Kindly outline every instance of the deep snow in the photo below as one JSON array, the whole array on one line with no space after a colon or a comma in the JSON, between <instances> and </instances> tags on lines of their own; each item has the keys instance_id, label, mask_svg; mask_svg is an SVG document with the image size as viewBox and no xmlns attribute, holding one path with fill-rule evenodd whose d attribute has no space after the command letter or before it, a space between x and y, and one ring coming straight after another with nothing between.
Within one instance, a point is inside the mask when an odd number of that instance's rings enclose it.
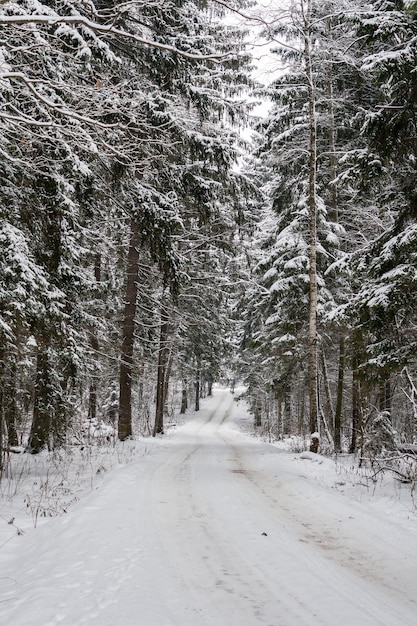
<instances>
[{"instance_id":1,"label":"deep snow","mask_svg":"<svg viewBox=\"0 0 417 626\"><path fill-rule=\"evenodd\" d=\"M205 399L198 414L191 413L162 439L145 439L115 447L113 464L107 459L91 460L83 466L77 495L69 488L81 466L73 464L64 482L48 473L48 480L57 484L42 497L28 494L28 484L34 475L16 477L13 485L3 483L0 524L0 624L11 626L200 626L415 626L417 622L417 518L410 491L391 480L370 485L359 474L324 457L291 452L259 441L240 430L251 422L242 402L237 403L228 390L215 389L213 398ZM45 519L48 509L62 515Z\"/></svg>"}]
</instances>

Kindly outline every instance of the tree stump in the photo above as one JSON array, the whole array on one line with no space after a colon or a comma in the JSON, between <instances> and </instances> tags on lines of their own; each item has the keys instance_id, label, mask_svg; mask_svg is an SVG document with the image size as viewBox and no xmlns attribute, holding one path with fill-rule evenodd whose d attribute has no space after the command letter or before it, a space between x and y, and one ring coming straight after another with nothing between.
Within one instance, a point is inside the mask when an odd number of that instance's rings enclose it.
<instances>
[{"instance_id":1,"label":"tree stump","mask_svg":"<svg viewBox=\"0 0 417 626\"><path fill-rule=\"evenodd\" d=\"M311 452L315 453L319 452L318 451L320 440L320 438L318 433L314 433L311 435L310 450Z\"/></svg>"}]
</instances>

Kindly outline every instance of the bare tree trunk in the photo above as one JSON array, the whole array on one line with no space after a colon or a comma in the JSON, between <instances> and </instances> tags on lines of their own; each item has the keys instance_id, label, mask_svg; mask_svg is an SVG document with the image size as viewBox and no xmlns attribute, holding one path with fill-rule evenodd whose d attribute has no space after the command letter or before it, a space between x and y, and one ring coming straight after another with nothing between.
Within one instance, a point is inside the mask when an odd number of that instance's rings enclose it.
<instances>
[{"instance_id":1,"label":"bare tree trunk","mask_svg":"<svg viewBox=\"0 0 417 626\"><path fill-rule=\"evenodd\" d=\"M1 479L4 467L3 439L4 417L4 389L3 385L4 375L4 360L5 352L4 348L0 345L0 479Z\"/></svg>"},{"instance_id":2,"label":"bare tree trunk","mask_svg":"<svg viewBox=\"0 0 417 626\"><path fill-rule=\"evenodd\" d=\"M291 389L286 389L284 393L284 404L283 427L283 435L289 435L292 431L292 417L291 394Z\"/></svg>"},{"instance_id":3,"label":"bare tree trunk","mask_svg":"<svg viewBox=\"0 0 417 626\"><path fill-rule=\"evenodd\" d=\"M327 65L328 67L328 100L329 122L329 141L330 163L331 185L330 189L331 193L331 207L332 211L331 218L334 222L338 223L339 219L338 202L338 193L337 186L335 182L337 171L335 136L334 104L333 85L333 54L331 50ZM329 2L329 16L327 22L327 27L330 39L333 39L332 35L333 25L332 15L333 11L333 2Z\"/></svg>"},{"instance_id":4,"label":"bare tree trunk","mask_svg":"<svg viewBox=\"0 0 417 626\"><path fill-rule=\"evenodd\" d=\"M132 386L133 364L134 340L135 320L137 304L138 284L138 274L139 252L141 241L141 237L138 226L132 219L126 271L125 295L122 328L122 340L119 383L119 406L118 437L122 441L132 436Z\"/></svg>"},{"instance_id":5,"label":"bare tree trunk","mask_svg":"<svg viewBox=\"0 0 417 626\"><path fill-rule=\"evenodd\" d=\"M186 382L184 381L183 380L182 397L181 404L180 413L183 414L185 413L187 408L188 408L187 386Z\"/></svg>"},{"instance_id":6,"label":"bare tree trunk","mask_svg":"<svg viewBox=\"0 0 417 626\"><path fill-rule=\"evenodd\" d=\"M197 367L195 381L195 411L199 411L200 407L200 369L201 368Z\"/></svg>"},{"instance_id":7,"label":"bare tree trunk","mask_svg":"<svg viewBox=\"0 0 417 626\"><path fill-rule=\"evenodd\" d=\"M97 415L97 381L95 376L93 373L89 389L89 394L88 417L91 420L95 420ZM94 333L91 339L91 346L94 352L97 353L99 349L99 343L96 335Z\"/></svg>"},{"instance_id":8,"label":"bare tree trunk","mask_svg":"<svg viewBox=\"0 0 417 626\"><path fill-rule=\"evenodd\" d=\"M169 385L173 363L174 361L176 349L175 341L173 341L169 350L169 354L167 363L165 376L164 383L164 396L163 398L164 414L168 414L168 403Z\"/></svg>"},{"instance_id":9,"label":"bare tree trunk","mask_svg":"<svg viewBox=\"0 0 417 626\"><path fill-rule=\"evenodd\" d=\"M160 336L158 356L157 388L156 399L156 409L153 436L157 434L163 434L164 430L163 419L165 395L165 382L167 370L167 365L168 349L167 344L168 340L169 328L168 314L165 305L161 304L161 317Z\"/></svg>"},{"instance_id":10,"label":"bare tree trunk","mask_svg":"<svg viewBox=\"0 0 417 626\"><path fill-rule=\"evenodd\" d=\"M94 381L90 383L89 392L89 396L88 419L90 420L94 420L96 419L97 411L97 387L95 382Z\"/></svg>"},{"instance_id":11,"label":"bare tree trunk","mask_svg":"<svg viewBox=\"0 0 417 626\"><path fill-rule=\"evenodd\" d=\"M256 394L254 408L254 416L255 418L254 423L255 427L261 427L262 425L262 402L260 394L260 391L257 391Z\"/></svg>"},{"instance_id":12,"label":"bare tree trunk","mask_svg":"<svg viewBox=\"0 0 417 626\"><path fill-rule=\"evenodd\" d=\"M297 410L298 434L304 436L305 434L305 426L306 418L305 420L306 406L306 402L305 385L303 379L303 384L298 384L297 403Z\"/></svg>"},{"instance_id":13,"label":"bare tree trunk","mask_svg":"<svg viewBox=\"0 0 417 626\"><path fill-rule=\"evenodd\" d=\"M16 395L17 377L17 369L15 357L11 357L9 361L8 373L4 372L3 395L3 418L4 422L3 435L7 433L7 446L15 446L19 445L19 440L17 428L18 415Z\"/></svg>"},{"instance_id":14,"label":"bare tree trunk","mask_svg":"<svg viewBox=\"0 0 417 626\"><path fill-rule=\"evenodd\" d=\"M331 46L327 65L328 69L328 103L329 125L329 143L331 184L330 189L331 195L330 204L331 210L330 217L335 223L339 223L338 196L338 190L335 182L337 175L337 164L336 151L335 128L334 97L333 92L333 64L334 62L332 48ZM343 390L345 363L345 341L343 335L340 333L339 342L339 356L337 388L336 407L334 415L334 447L336 453L341 451L341 421L343 402ZM333 41L333 1L328 2L328 11L327 28L330 40Z\"/></svg>"},{"instance_id":15,"label":"bare tree trunk","mask_svg":"<svg viewBox=\"0 0 417 626\"><path fill-rule=\"evenodd\" d=\"M405 432L405 436L407 441L413 441L415 434L417 430L417 389L407 367L405 367L403 371L409 384L410 388L410 392L408 393L403 390L408 400L410 401L412 409L412 416L407 410L407 416Z\"/></svg>"},{"instance_id":16,"label":"bare tree trunk","mask_svg":"<svg viewBox=\"0 0 417 626\"><path fill-rule=\"evenodd\" d=\"M342 448L341 441L341 422L343 402L344 370L345 372L345 340L342 334L339 340L339 363L338 370L337 393L336 408L334 418L334 448L336 453L340 453Z\"/></svg>"},{"instance_id":17,"label":"bare tree trunk","mask_svg":"<svg viewBox=\"0 0 417 626\"><path fill-rule=\"evenodd\" d=\"M379 393L379 408L381 412L386 411L390 413L391 411L391 394L392 396L391 387L391 383L390 376L387 374L387 378L381 383Z\"/></svg>"},{"instance_id":18,"label":"bare tree trunk","mask_svg":"<svg viewBox=\"0 0 417 626\"><path fill-rule=\"evenodd\" d=\"M358 444L358 433L362 431L361 416L361 404L360 383L356 363L353 367L352 396L352 434L350 447L349 452L352 453L356 452Z\"/></svg>"},{"instance_id":19,"label":"bare tree trunk","mask_svg":"<svg viewBox=\"0 0 417 626\"><path fill-rule=\"evenodd\" d=\"M38 350L36 366L36 372L34 392L34 403L32 424L27 447L28 451L33 454L37 454L47 447L50 448L51 424L51 405L53 401L53 394L51 389L50 372L50 367L47 348L40 346Z\"/></svg>"},{"instance_id":20,"label":"bare tree trunk","mask_svg":"<svg viewBox=\"0 0 417 626\"><path fill-rule=\"evenodd\" d=\"M97 376L94 372L91 377L91 381L89 391L88 416L90 420L96 419L97 413ZM101 256L98 252L95 257L94 271L95 279L98 285L101 281ZM98 358L99 342L95 329L93 329L91 339L91 345L95 358Z\"/></svg>"},{"instance_id":21,"label":"bare tree trunk","mask_svg":"<svg viewBox=\"0 0 417 626\"><path fill-rule=\"evenodd\" d=\"M311 53L311 22L312 0L307 0L304 15L304 40L305 72L307 81L309 120L309 241L309 331L308 335L309 355L309 424L311 432L315 432L319 428L318 411L318 381L317 336L317 207L316 184L316 169L317 151L316 128L315 93Z\"/></svg>"},{"instance_id":22,"label":"bare tree trunk","mask_svg":"<svg viewBox=\"0 0 417 626\"><path fill-rule=\"evenodd\" d=\"M333 424L334 416L334 412L332 399L331 394L330 385L327 366L326 356L323 349L321 351L321 361L323 380L323 384L325 396L327 407L327 412L328 418Z\"/></svg>"}]
</instances>

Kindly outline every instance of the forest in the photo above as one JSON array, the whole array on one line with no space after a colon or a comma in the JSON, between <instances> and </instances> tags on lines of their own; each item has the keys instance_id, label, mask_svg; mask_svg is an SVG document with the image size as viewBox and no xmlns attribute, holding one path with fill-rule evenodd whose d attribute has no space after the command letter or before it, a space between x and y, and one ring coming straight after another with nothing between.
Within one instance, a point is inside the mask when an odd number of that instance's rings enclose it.
<instances>
[{"instance_id":1,"label":"forest","mask_svg":"<svg viewBox=\"0 0 417 626\"><path fill-rule=\"evenodd\" d=\"M33 454L83 442L92 425L109 427L121 441L140 435L161 435L176 413L198 405L215 383L240 384L253 415L254 429L272 439L320 434L320 451L370 456L417 443L417 3L403 0L295 0L263 6L249 0L0 0L0 471L16 448ZM269 79L261 82L255 70L256 37L269 55ZM268 115L256 116L255 104L268 102Z\"/></svg>"}]
</instances>

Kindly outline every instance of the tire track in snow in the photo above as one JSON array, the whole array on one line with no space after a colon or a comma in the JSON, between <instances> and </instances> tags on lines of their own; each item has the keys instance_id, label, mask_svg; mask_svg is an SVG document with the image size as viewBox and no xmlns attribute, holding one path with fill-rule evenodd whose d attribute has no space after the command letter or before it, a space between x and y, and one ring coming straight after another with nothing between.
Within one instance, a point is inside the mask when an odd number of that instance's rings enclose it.
<instances>
[{"instance_id":1,"label":"tire track in snow","mask_svg":"<svg viewBox=\"0 0 417 626\"><path fill-rule=\"evenodd\" d=\"M298 494L276 477L257 472L254 468L246 469L251 466L249 455L243 453L246 449L227 439L223 433L223 440L230 445L237 469L233 471L241 474L250 484L254 499L260 498L274 511L279 511L279 516L286 525L291 528L291 532L299 541L318 549L324 554L325 558L350 571L386 594L393 595L404 605L410 605L410 610L416 610L417 604L415 597L417 590L415 561L412 554L402 555L398 553L392 529L387 528L385 536L376 539L367 543L355 531L355 517L360 515L352 509L344 520L340 510L332 512L322 508L312 500L306 500L304 494ZM390 544L391 554L385 548ZM335 493L335 498L344 496Z\"/></svg>"},{"instance_id":2,"label":"tire track in snow","mask_svg":"<svg viewBox=\"0 0 417 626\"><path fill-rule=\"evenodd\" d=\"M195 481L195 470L201 462L205 463L205 446L195 446L190 453L179 454L157 472L155 488L164 493L162 510L169 501L169 509L161 511L156 503L153 507L153 514L156 526L171 564L175 564L179 576L192 598L195 610L199 612L204 624L220 626L246 626L260 624L275 626L293 624L303 625L309 623L309 619L304 622L296 607L302 602L293 598L291 592L278 597L271 583L245 555L241 548L230 541L229 528L224 533L202 504L199 481ZM286 621L278 621L278 615L286 616ZM259 533L255 539L262 542L263 538ZM310 615L306 607L305 614Z\"/></svg>"},{"instance_id":3,"label":"tire track in snow","mask_svg":"<svg viewBox=\"0 0 417 626\"><path fill-rule=\"evenodd\" d=\"M14 557L6 559L9 580L2 584L3 602L0 606L0 623L16 626L236 626L415 626L416 542L410 544L410 554L395 556L396 538L386 525L387 537L370 532L370 546L359 540L361 505L347 500L354 509L350 510L338 491L321 506L320 488L312 484L313 494L304 488L297 468L275 449L232 432L227 423L236 411L233 395L219 392L210 403L212 410L202 410L197 417L160 442L149 456L110 475L105 486L90 495L89 502L64 518L53 521L24 538ZM44 545L40 560L38 543Z\"/></svg>"},{"instance_id":4,"label":"tire track in snow","mask_svg":"<svg viewBox=\"0 0 417 626\"><path fill-rule=\"evenodd\" d=\"M299 529L303 529L305 537L314 533L302 521L293 529L294 519L301 511L291 512L291 495L280 501L280 491L276 483L255 472L248 460L251 454L270 453L265 446L232 439L224 426L234 405L230 397L219 403L208 419L190 425L182 432L177 451L154 474L152 491L155 495L152 506L154 524L170 566L174 568L194 611L202 624L221 626L332 626L336 623L346 626L414 626L416 620L394 603L394 609L383 596L371 587L366 595L362 592L363 581L326 558L325 550L300 540ZM301 519L308 517L308 504Z\"/></svg>"}]
</instances>

